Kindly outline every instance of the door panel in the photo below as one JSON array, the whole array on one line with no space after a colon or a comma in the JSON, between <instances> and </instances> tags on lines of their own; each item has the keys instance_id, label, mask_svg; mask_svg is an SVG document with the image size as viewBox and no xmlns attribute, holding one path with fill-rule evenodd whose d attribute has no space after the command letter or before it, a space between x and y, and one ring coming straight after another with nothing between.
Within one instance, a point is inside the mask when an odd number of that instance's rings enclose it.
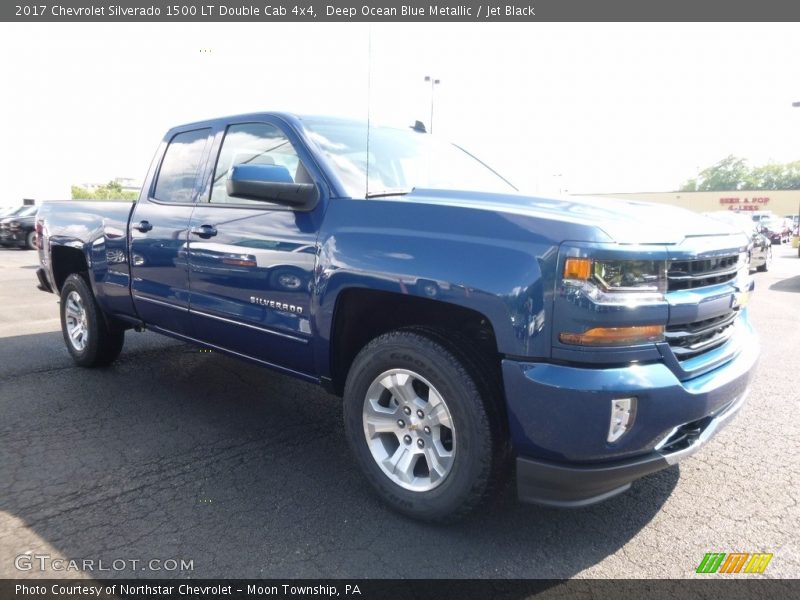
<instances>
[{"instance_id":1,"label":"door panel","mask_svg":"<svg viewBox=\"0 0 800 600\"><path fill-rule=\"evenodd\" d=\"M316 256L316 244L322 203L312 212L298 212L264 201L228 197L225 185L230 169L237 164L274 164L284 166L295 181L311 179L288 138L276 125L265 123L230 124L223 138L217 166L208 185L206 201L198 202L190 222L189 248L191 320L196 337L214 345L295 371L306 373L312 372L311 322L310 307Z\"/></svg>"},{"instance_id":2,"label":"door panel","mask_svg":"<svg viewBox=\"0 0 800 600\"><path fill-rule=\"evenodd\" d=\"M189 239L191 274L191 307L195 333L199 339L263 360L298 370L305 370L310 350L310 294L316 255L315 248L316 232L302 231L297 221L308 220L308 215L286 211L263 211L241 208L197 207L193 216L192 228L211 224L218 233L209 239L193 233Z\"/></svg>"},{"instance_id":3,"label":"door panel","mask_svg":"<svg viewBox=\"0 0 800 600\"><path fill-rule=\"evenodd\" d=\"M148 192L137 204L131 216L130 227L130 243L131 285L134 304L139 317L147 324L160 327L177 333L190 334L189 303L189 278L187 244L189 224L194 205L202 168L206 162L211 128L176 133L170 140L160 164L157 178L149 177L150 181L146 184Z\"/></svg>"},{"instance_id":4,"label":"door panel","mask_svg":"<svg viewBox=\"0 0 800 600\"><path fill-rule=\"evenodd\" d=\"M189 318L188 259L186 248L188 226L193 205L179 206L165 205L149 202L139 203L133 214L131 224L131 260L133 300L138 314L145 323L162 327L178 333L189 334ZM132 227L143 220L153 228L146 231L138 231Z\"/></svg>"}]
</instances>

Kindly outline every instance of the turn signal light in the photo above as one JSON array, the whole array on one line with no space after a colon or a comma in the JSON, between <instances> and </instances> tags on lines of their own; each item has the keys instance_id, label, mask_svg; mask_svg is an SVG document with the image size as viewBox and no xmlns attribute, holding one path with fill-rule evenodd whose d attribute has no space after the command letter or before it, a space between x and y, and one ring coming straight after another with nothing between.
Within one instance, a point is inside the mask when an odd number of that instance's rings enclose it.
<instances>
[{"instance_id":1,"label":"turn signal light","mask_svg":"<svg viewBox=\"0 0 800 600\"><path fill-rule=\"evenodd\" d=\"M590 329L584 333L560 333L559 338L562 343L574 345L591 346L623 346L664 341L664 325L648 325L646 326L616 327L606 328L602 327Z\"/></svg>"},{"instance_id":2,"label":"turn signal light","mask_svg":"<svg viewBox=\"0 0 800 600\"><path fill-rule=\"evenodd\" d=\"M564 279L585 280L590 279L592 263L591 259L585 258L573 258L571 257L566 259L564 267Z\"/></svg>"}]
</instances>

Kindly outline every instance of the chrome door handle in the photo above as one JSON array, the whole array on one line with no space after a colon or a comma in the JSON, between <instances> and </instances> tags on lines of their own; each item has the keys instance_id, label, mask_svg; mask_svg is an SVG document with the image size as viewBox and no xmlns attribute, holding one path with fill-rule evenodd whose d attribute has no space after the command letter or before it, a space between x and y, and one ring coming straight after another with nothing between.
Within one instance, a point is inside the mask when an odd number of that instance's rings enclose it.
<instances>
[{"instance_id":1,"label":"chrome door handle","mask_svg":"<svg viewBox=\"0 0 800 600\"><path fill-rule=\"evenodd\" d=\"M189 232L193 234L203 238L209 238L217 235L217 230L214 226L208 225L202 225L200 226L192 227Z\"/></svg>"}]
</instances>

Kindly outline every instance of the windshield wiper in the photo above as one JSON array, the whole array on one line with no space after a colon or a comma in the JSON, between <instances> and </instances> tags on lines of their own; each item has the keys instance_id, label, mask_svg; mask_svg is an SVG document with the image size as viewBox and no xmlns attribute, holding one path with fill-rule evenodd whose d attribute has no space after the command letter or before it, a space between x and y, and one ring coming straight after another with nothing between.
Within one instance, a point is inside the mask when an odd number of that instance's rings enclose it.
<instances>
[{"instance_id":1,"label":"windshield wiper","mask_svg":"<svg viewBox=\"0 0 800 600\"><path fill-rule=\"evenodd\" d=\"M406 195L412 192L414 188L409 189L407 188L391 188L378 191L370 192L366 193L366 198L390 197L391 196L401 196Z\"/></svg>"}]
</instances>

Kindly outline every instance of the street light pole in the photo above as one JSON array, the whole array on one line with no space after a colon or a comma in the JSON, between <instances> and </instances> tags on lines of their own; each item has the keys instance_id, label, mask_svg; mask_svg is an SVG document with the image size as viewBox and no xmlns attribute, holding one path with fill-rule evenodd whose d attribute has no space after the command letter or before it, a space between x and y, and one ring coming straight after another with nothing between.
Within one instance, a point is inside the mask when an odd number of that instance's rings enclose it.
<instances>
[{"instance_id":1,"label":"street light pole","mask_svg":"<svg viewBox=\"0 0 800 600\"><path fill-rule=\"evenodd\" d=\"M434 104L434 86L440 84L440 80L426 75L424 78L424 82L430 82L431 88L431 99L430 122L430 133L433 133L433 126Z\"/></svg>"},{"instance_id":2,"label":"street light pole","mask_svg":"<svg viewBox=\"0 0 800 600\"><path fill-rule=\"evenodd\" d=\"M561 173L558 173L551 175L555 178L559 178L557 179L558 183L558 191L559 197L563 193L562 189L563 179L563 174Z\"/></svg>"},{"instance_id":3,"label":"street light pole","mask_svg":"<svg viewBox=\"0 0 800 600\"><path fill-rule=\"evenodd\" d=\"M794 101L792 104L793 107L800 107L800 101ZM800 216L800 202L799 200L798 207L798 213ZM800 244L798 247L798 255L800 258Z\"/></svg>"}]
</instances>

